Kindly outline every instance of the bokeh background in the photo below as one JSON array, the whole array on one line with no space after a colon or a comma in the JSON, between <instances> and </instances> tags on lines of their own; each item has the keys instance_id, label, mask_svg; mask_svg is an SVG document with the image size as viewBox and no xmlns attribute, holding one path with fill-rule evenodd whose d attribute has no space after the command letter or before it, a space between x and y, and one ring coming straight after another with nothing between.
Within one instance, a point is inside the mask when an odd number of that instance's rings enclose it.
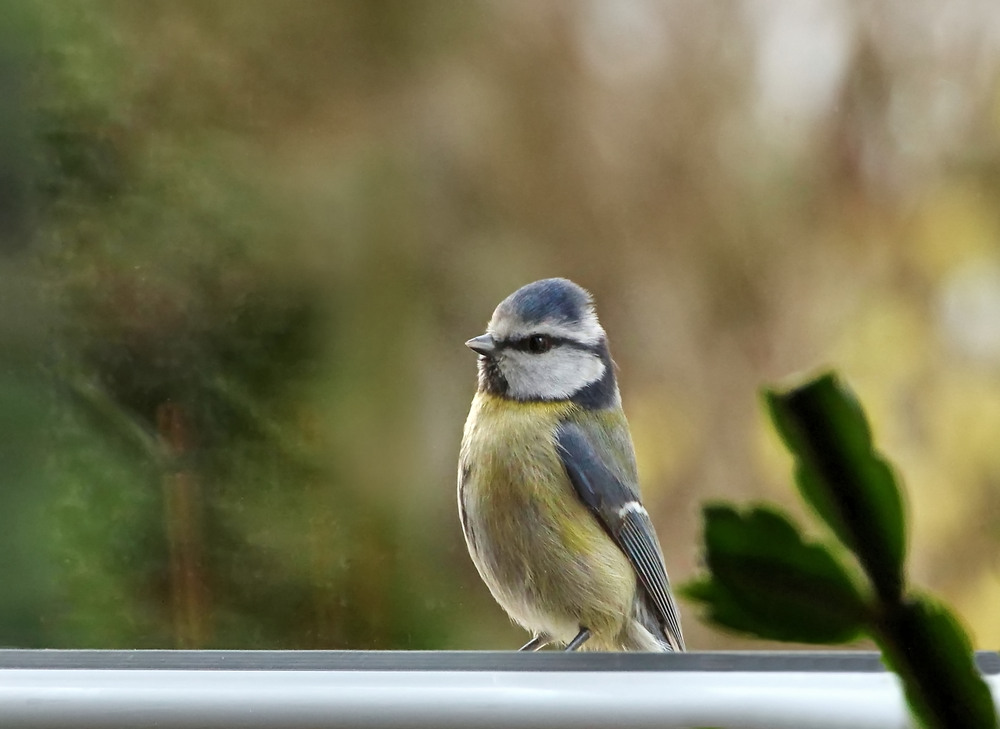
<instances>
[{"instance_id":1,"label":"bokeh background","mask_svg":"<svg viewBox=\"0 0 1000 729\"><path fill-rule=\"evenodd\" d=\"M647 500L677 583L698 571L699 506L710 499L775 500L800 514L785 457L760 408L758 389L796 373L834 365L854 384L873 419L877 440L906 477L912 578L956 606L981 649L1000 646L1000 12L992 0L935 3L929 0L732 2L445 0L298 2L70 2L7 0L0 19L0 645L34 647L363 648L514 648L525 638L494 605L466 556L455 509L455 466L461 430L474 387L474 357L461 343L480 332L499 299L536 277L565 275L593 290L618 363ZM761 646L702 626L687 605L684 628L693 649Z\"/></svg>"}]
</instances>

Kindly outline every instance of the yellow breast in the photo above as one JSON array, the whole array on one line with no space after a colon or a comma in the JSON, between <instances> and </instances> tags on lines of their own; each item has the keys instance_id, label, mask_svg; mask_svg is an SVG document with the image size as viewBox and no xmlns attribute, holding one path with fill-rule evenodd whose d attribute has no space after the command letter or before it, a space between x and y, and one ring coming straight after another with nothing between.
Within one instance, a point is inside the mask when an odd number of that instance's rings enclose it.
<instances>
[{"instance_id":1,"label":"yellow breast","mask_svg":"<svg viewBox=\"0 0 1000 729\"><path fill-rule=\"evenodd\" d=\"M521 403L481 393L475 397L465 429L460 458L459 496L467 542L475 564L496 599L514 619L528 629L572 637L581 623L595 630L617 631L629 610L635 589L635 576L627 560L573 490L555 446L553 433L560 422L579 413L578 407L570 402Z\"/></svg>"},{"instance_id":2,"label":"yellow breast","mask_svg":"<svg viewBox=\"0 0 1000 729\"><path fill-rule=\"evenodd\" d=\"M480 486L488 489L499 486L499 482L512 478L521 477L529 489L549 489L551 485L540 480L538 470L561 471L562 467L555 449L553 436L557 425L578 407L570 402L512 402L482 392L475 396L465 427L461 456L464 462L475 465L482 473Z\"/></svg>"}]
</instances>

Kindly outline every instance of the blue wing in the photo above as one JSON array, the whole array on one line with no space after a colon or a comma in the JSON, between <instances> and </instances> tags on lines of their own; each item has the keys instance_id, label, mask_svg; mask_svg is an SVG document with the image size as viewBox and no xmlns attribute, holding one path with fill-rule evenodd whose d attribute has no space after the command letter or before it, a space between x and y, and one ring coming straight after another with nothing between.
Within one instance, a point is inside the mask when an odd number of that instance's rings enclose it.
<instances>
[{"instance_id":1,"label":"blue wing","mask_svg":"<svg viewBox=\"0 0 1000 729\"><path fill-rule=\"evenodd\" d=\"M648 597L669 644L676 650L685 650L676 604L671 593L661 550L648 514L639 502L637 492L612 471L601 457L582 428L570 422L563 422L556 431L557 448L570 480L582 501L586 504L631 563Z\"/></svg>"}]
</instances>

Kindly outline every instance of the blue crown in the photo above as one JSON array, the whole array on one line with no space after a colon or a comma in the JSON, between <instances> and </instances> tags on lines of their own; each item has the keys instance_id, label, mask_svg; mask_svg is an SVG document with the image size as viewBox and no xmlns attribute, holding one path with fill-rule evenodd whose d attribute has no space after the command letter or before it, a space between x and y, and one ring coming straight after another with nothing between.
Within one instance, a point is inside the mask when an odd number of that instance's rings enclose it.
<instances>
[{"instance_id":1,"label":"blue crown","mask_svg":"<svg viewBox=\"0 0 1000 729\"><path fill-rule=\"evenodd\" d=\"M580 322L592 303L591 295L578 285L564 278L550 278L533 282L522 287L509 296L497 306L497 313L504 317L513 316L528 324L550 321L571 324Z\"/></svg>"}]
</instances>

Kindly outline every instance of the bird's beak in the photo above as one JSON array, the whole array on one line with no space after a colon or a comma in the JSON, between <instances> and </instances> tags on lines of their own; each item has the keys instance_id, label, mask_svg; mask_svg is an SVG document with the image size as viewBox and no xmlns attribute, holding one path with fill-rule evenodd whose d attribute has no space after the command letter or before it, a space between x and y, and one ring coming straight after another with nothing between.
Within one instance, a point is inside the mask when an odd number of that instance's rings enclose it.
<instances>
[{"instance_id":1,"label":"bird's beak","mask_svg":"<svg viewBox=\"0 0 1000 729\"><path fill-rule=\"evenodd\" d=\"M479 354L487 357L493 355L497 350L496 344L493 338L490 334L484 334L466 341L465 345Z\"/></svg>"}]
</instances>

